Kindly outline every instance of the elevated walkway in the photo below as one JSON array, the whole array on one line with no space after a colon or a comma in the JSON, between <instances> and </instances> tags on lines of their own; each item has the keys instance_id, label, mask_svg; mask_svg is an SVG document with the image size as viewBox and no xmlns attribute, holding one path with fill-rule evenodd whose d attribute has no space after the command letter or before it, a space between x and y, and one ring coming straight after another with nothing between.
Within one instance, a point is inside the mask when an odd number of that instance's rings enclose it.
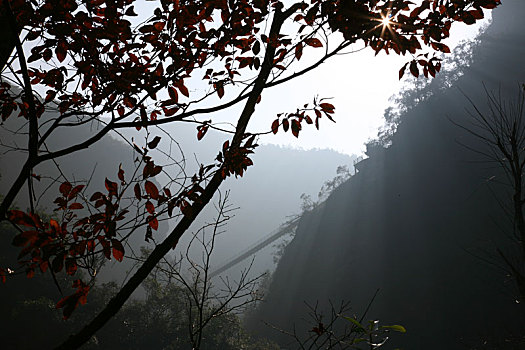
<instances>
[{"instance_id":1,"label":"elevated walkway","mask_svg":"<svg viewBox=\"0 0 525 350\"><path fill-rule=\"evenodd\" d=\"M215 277L248 258L254 254L275 241L283 236L292 232L296 228L300 218L300 215L283 224L282 226L266 235L253 244L248 247L235 256L225 262L217 268L210 273L210 278Z\"/></svg>"}]
</instances>

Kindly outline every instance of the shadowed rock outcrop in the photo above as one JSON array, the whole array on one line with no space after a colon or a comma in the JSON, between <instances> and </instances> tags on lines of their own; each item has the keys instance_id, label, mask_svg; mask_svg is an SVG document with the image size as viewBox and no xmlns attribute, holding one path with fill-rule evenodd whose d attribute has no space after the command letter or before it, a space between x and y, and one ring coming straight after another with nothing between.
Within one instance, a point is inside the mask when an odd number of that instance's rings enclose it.
<instances>
[{"instance_id":1,"label":"shadowed rock outcrop","mask_svg":"<svg viewBox=\"0 0 525 350\"><path fill-rule=\"evenodd\" d=\"M482 259L488 259L501 264L494 247L511 252L505 233L512 229L511 222L499 203L511 200L506 187L497 184L505 179L502 170L462 144L482 151L485 146L449 120L465 125L471 122L465 108L470 107L464 92L483 109L487 105L483 83L491 90L499 90L508 100L516 97L519 82L525 82L525 37L520 19L525 12L525 2L508 0L493 13L493 23L481 37L481 43L474 49L472 65L464 70L464 74L451 88L443 89L438 78L431 85L432 96L403 115L397 132L392 138L392 146L387 149L376 149L360 167L360 171L331 195L322 209L304 216L294 239L287 248L274 275L266 301L249 323L251 327L286 344L291 340L260 324L262 320L289 331L306 313L304 301L326 305L328 301L351 300L355 314L361 314L377 288L381 289L366 318L380 320L386 324L402 324L409 330L406 335L392 339L387 348L422 349L506 349L505 339L513 335L522 335L525 324L522 307L515 302L515 286L505 272ZM306 332L315 325L306 325L297 332Z\"/></svg>"}]
</instances>

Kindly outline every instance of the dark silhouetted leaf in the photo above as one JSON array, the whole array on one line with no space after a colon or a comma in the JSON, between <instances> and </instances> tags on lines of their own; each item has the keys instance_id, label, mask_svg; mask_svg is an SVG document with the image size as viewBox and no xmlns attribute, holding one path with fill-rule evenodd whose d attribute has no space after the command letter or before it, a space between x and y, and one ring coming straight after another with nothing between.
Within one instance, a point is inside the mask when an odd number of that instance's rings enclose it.
<instances>
[{"instance_id":1,"label":"dark silhouetted leaf","mask_svg":"<svg viewBox=\"0 0 525 350\"><path fill-rule=\"evenodd\" d=\"M291 123L291 128L292 134L296 137L298 137L301 129L301 125L298 120L293 119Z\"/></svg>"},{"instance_id":2,"label":"dark silhouetted leaf","mask_svg":"<svg viewBox=\"0 0 525 350\"><path fill-rule=\"evenodd\" d=\"M124 248L122 244L119 240L113 239L111 240L112 244L112 248L113 256L117 261L121 262L123 259L125 252Z\"/></svg>"},{"instance_id":3,"label":"dark silhouetted leaf","mask_svg":"<svg viewBox=\"0 0 525 350\"><path fill-rule=\"evenodd\" d=\"M157 136L155 136L153 140L148 143L148 148L151 149L155 149L158 145L161 139L161 137Z\"/></svg>"},{"instance_id":4,"label":"dark silhouetted leaf","mask_svg":"<svg viewBox=\"0 0 525 350\"><path fill-rule=\"evenodd\" d=\"M309 38L305 40L305 43L310 46L315 47L321 47L323 46L320 40L316 38Z\"/></svg>"},{"instance_id":5,"label":"dark silhouetted leaf","mask_svg":"<svg viewBox=\"0 0 525 350\"><path fill-rule=\"evenodd\" d=\"M203 138L206 133L208 129L208 125L204 124L206 125L201 125L197 127L198 132L197 135L197 139L200 140Z\"/></svg>"},{"instance_id":6,"label":"dark silhouetted leaf","mask_svg":"<svg viewBox=\"0 0 525 350\"><path fill-rule=\"evenodd\" d=\"M135 197L139 200L141 200L142 196L141 198L141 191L140 186L137 182L137 185L136 183L134 187L134 191Z\"/></svg>"},{"instance_id":7,"label":"dark silhouetted leaf","mask_svg":"<svg viewBox=\"0 0 525 350\"><path fill-rule=\"evenodd\" d=\"M72 188L72 187L71 183L67 182L65 182L61 184L59 188L60 193L65 197L68 195Z\"/></svg>"},{"instance_id":8,"label":"dark silhouetted leaf","mask_svg":"<svg viewBox=\"0 0 525 350\"><path fill-rule=\"evenodd\" d=\"M419 70L417 66L417 62L416 61L412 61L410 64L410 71L413 76L417 78L418 76L419 78Z\"/></svg>"},{"instance_id":9,"label":"dark silhouetted leaf","mask_svg":"<svg viewBox=\"0 0 525 350\"><path fill-rule=\"evenodd\" d=\"M288 119L284 119L282 123L283 129L286 133L288 131L289 127L289 123Z\"/></svg>"},{"instance_id":10,"label":"dark silhouetted leaf","mask_svg":"<svg viewBox=\"0 0 525 350\"><path fill-rule=\"evenodd\" d=\"M277 120L274 120L271 126L271 127L273 134L276 134L278 132L279 124L279 119L275 119Z\"/></svg>"}]
</instances>

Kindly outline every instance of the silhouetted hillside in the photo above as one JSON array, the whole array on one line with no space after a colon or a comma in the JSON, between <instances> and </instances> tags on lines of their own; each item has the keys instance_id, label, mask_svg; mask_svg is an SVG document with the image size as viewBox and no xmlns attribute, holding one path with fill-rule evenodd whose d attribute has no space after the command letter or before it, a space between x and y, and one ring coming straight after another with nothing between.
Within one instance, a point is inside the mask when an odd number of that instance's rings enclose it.
<instances>
[{"instance_id":1,"label":"silhouetted hillside","mask_svg":"<svg viewBox=\"0 0 525 350\"><path fill-rule=\"evenodd\" d=\"M483 35L473 53L474 62L451 88L443 89L438 78L429 86L433 96L401 116L401 122L389 148L370 148L370 158L361 163L359 172L332 194L323 209L304 216L294 239L287 248L274 275L267 300L250 323L252 327L267 335L272 335L284 344L293 340L262 325L258 320L263 320L288 331L307 313L303 301L323 305L343 299L351 301L356 315L362 313L377 288L381 290L366 318L405 325L408 334L392 339L387 348L422 349L506 349L505 338L512 334L521 336L525 322L515 301L515 286L507 274L481 258L499 261L495 248L508 249L508 242L503 233L511 230L510 221L497 200L510 200L505 187L497 184L505 176L498 167L486 162L482 156L460 145L464 144L482 151L485 146L449 121L448 117L460 124L470 124L465 108L470 106L460 89L482 107L487 105L482 83L490 90L500 90L503 97L516 98L519 82L525 81L525 36L521 20L525 12L525 2L506 0L500 9L494 10L493 23ZM306 332L315 325L303 325L298 331Z\"/></svg>"}]
</instances>

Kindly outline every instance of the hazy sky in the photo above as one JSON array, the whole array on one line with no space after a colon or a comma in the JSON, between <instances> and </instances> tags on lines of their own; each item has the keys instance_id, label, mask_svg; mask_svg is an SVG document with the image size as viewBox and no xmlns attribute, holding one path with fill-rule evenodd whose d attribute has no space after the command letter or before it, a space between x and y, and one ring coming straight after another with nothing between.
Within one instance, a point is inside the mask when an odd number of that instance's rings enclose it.
<instances>
[{"instance_id":1,"label":"hazy sky","mask_svg":"<svg viewBox=\"0 0 525 350\"><path fill-rule=\"evenodd\" d=\"M411 57L381 54L375 57L373 51L368 48L359 52L335 57L311 72L287 83L264 91L262 97L262 102L258 106L248 128L250 132L267 132L279 112L291 112L307 103L312 101L315 96L331 98L329 102L336 105L335 124L324 117L321 121L319 131L312 125L304 125L298 140L290 133L280 132L276 135L265 135L258 142L262 144L267 143L306 149L327 148L348 154L361 154L365 149L364 143L377 135L378 128L382 125L383 112L389 105L389 98L403 86L404 81L398 81L398 71ZM489 23L486 18L481 25L470 26L455 24L452 29L452 38L445 42L452 48L461 40L475 37L480 27ZM157 6L156 1L136 0L136 11L139 15L133 22L138 23L148 18ZM212 118L214 122L221 121L233 122L237 119L241 105L216 115L202 116L201 120ZM298 70L310 58L322 54L323 50L307 47L299 66L292 64L291 72ZM202 75L195 73L195 80L186 84L192 93L198 90L204 91L209 88L201 79ZM195 125L177 125L169 131L183 136L195 132ZM213 98L209 103L222 103L235 96L235 89L228 87L223 101ZM350 49L357 50L362 48L362 44L358 43Z\"/></svg>"},{"instance_id":2,"label":"hazy sky","mask_svg":"<svg viewBox=\"0 0 525 350\"><path fill-rule=\"evenodd\" d=\"M313 127L304 128L298 140L289 133L285 134L280 132L276 135L267 136L263 138L262 142L305 148L329 148L348 154L358 154L365 150L364 142L377 135L377 131L383 122L382 118L384 110L389 106L389 98L402 88L404 80L399 81L398 76L399 69L411 58L403 56L380 54L376 58L370 48L361 52L337 57L306 76L264 93L263 101L274 100L270 107L265 105L269 112L290 111L306 102L316 95L333 98L330 102L336 106L335 124L323 117L319 132ZM452 38L446 42L452 47L462 40L475 37L481 26L489 23L486 18L481 25L471 26L457 24L452 27ZM268 127L268 118L263 122L258 116L251 125L262 128Z\"/></svg>"},{"instance_id":3,"label":"hazy sky","mask_svg":"<svg viewBox=\"0 0 525 350\"><path fill-rule=\"evenodd\" d=\"M335 57L311 72L287 83L264 91L262 99L248 128L249 132L268 131L278 112L291 112L309 102L316 96L331 98L330 102L336 106L335 125L326 118L321 119L319 132L311 125L304 125L298 140L289 132L263 136L259 143L266 143L289 146L304 149L327 148L348 154L361 154L365 149L364 143L377 135L378 128L383 124L383 112L389 105L389 98L403 86L404 80L398 81L398 71L411 57L381 54L375 57L373 51L369 48L359 52ZM452 49L459 41L475 37L481 27L488 24L490 16L488 12L487 18L477 25L469 26L455 23L452 28L452 38L445 41ZM148 18L157 6L157 1L136 0L136 11L139 15L133 22L138 23ZM201 120L212 118L214 122L219 121L236 121L241 105L216 115L203 116ZM188 86L191 92L208 89L201 79L202 75L195 74L194 84ZM322 54L323 50L307 47L299 66L313 56ZM196 134L194 125L182 126L178 124L170 132L178 130L184 135L191 129ZM235 96L234 89L228 87L222 103ZM363 48L361 43L351 48L355 50ZM291 72L298 70L297 65L292 65ZM209 102L213 104L220 101L216 98Z\"/></svg>"},{"instance_id":4,"label":"hazy sky","mask_svg":"<svg viewBox=\"0 0 525 350\"><path fill-rule=\"evenodd\" d=\"M412 57L408 56L387 55L382 53L375 57L373 51L369 48L359 52L336 57L306 75L282 85L263 91L262 102L258 106L255 114L250 123L248 131L268 131L272 122L280 112L291 112L309 102L316 96L332 98L329 102L336 106L335 125L326 118L321 119L319 132L311 125L305 125L298 140L289 132L263 136L259 143L277 144L306 149L319 148L330 148L346 154L361 154L365 149L364 143L377 135L378 128L383 124L383 112L389 105L389 98L401 88L405 81L399 81L398 76L399 69ZM446 42L452 49L459 41L475 37L480 27L488 24L490 12L481 24L470 26L462 24L454 24L451 31L452 37ZM139 0L137 4L137 11L141 16L137 18L145 19L158 4L149 1ZM241 106L237 106L218 115L208 116L215 121L235 121ZM322 53L322 49L307 48L299 65L304 64L308 58ZM196 74L197 80L188 88L207 89L207 85L201 85L200 75ZM233 89L228 88L222 102L235 96ZM363 45L359 43L351 49L360 49ZM298 70L297 65L292 65L291 71ZM216 97L209 103L220 102Z\"/></svg>"}]
</instances>

